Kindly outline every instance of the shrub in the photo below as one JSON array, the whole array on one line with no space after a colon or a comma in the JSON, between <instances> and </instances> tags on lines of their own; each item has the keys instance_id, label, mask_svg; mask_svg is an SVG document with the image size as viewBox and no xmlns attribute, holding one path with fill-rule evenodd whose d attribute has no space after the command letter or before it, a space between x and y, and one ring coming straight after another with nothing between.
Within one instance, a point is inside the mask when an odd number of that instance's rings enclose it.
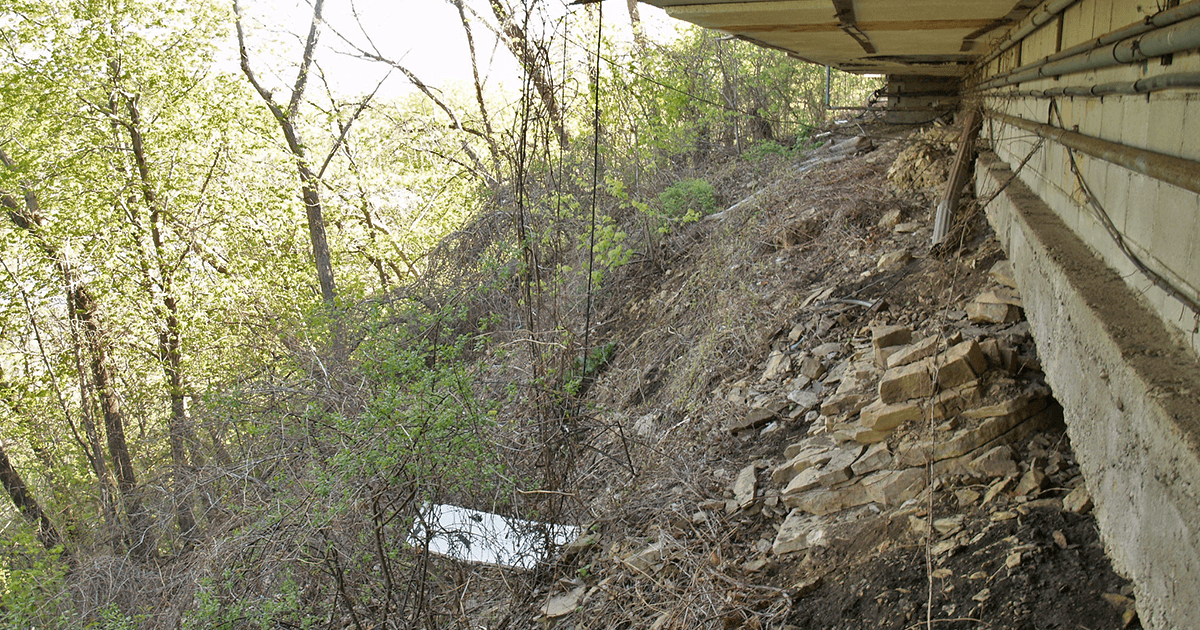
<instances>
[{"instance_id":1,"label":"shrub","mask_svg":"<svg viewBox=\"0 0 1200 630\"><path fill-rule=\"evenodd\" d=\"M716 210L716 197L714 188L709 182L703 179L691 179L678 182L666 188L657 198L659 208L664 215L671 219L686 222L694 221Z\"/></svg>"}]
</instances>

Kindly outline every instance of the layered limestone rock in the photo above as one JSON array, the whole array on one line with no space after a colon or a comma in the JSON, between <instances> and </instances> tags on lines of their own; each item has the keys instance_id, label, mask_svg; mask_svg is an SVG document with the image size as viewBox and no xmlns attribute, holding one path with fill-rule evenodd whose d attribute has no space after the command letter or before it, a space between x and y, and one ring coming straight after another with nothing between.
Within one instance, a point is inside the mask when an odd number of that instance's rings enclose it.
<instances>
[{"instance_id":1,"label":"layered limestone rock","mask_svg":"<svg viewBox=\"0 0 1200 630\"><path fill-rule=\"evenodd\" d=\"M1050 501L1071 511L1090 509L1090 499L1082 486L1063 499L1039 499L1054 463L1021 466L1010 445L1060 421L1060 412L1036 370L1036 358L1020 355L1016 348L1028 335L1027 323L1014 323L1021 315L1020 297L1009 283L1012 269L998 263L990 273L998 283L965 304L957 318L959 333L915 335L908 325L875 325L861 329L849 343L824 341L804 348L804 338L826 339L832 328L851 325L845 317L820 316L791 328L786 342L769 353L756 386L743 381L730 390L728 399L752 407L727 428L746 439L752 430L766 434L789 422L806 422L808 435L788 445L769 471L769 481L758 482L759 462L743 468L732 485L726 511L761 510L764 514L785 517L769 550L778 555L802 551L822 543L833 523L873 503L873 510L898 508L926 493L933 480L948 474L988 485L988 492L964 489L959 501L987 503L998 492L1018 493L1031 502Z\"/></svg>"}]
</instances>

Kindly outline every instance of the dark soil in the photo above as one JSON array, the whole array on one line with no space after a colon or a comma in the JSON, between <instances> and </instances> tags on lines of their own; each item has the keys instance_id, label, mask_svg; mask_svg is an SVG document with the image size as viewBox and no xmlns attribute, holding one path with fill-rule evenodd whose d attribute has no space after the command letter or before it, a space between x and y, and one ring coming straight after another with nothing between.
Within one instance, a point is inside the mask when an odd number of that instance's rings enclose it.
<instances>
[{"instance_id":1,"label":"dark soil","mask_svg":"<svg viewBox=\"0 0 1200 630\"><path fill-rule=\"evenodd\" d=\"M728 419L747 410L725 399L730 389L755 387L769 352L789 344L788 333L797 323L808 328L807 344L860 339L869 323L903 323L924 334L950 334L968 324L949 315L984 286L989 268L1004 256L979 212L968 211L953 251L929 254L929 191L889 190L886 173L903 145L896 130L871 129L878 149L799 179L762 172L762 165L736 162L707 174L730 203L778 179L779 183L749 210L684 228L662 240L647 257L619 271L601 308L601 337L618 343L617 357L589 392L594 412L576 467L581 508L578 521L592 524L600 543L555 566L556 583L547 583L529 597L534 603L577 586L588 586L577 612L554 620L527 621L562 628L883 629L1111 629L1140 627L1121 618L1132 604L1130 584L1112 571L1091 516L1062 512L1063 480L1078 471L1067 470L1032 504L1002 492L990 504L960 499L956 492L988 490L957 479L940 479L928 502L886 513L870 506L846 512L830 530L828 544L778 558L766 551L787 509L766 507L729 514L721 507L737 471L756 459L778 458L785 446L806 434L807 425L782 413L777 432L734 436L724 429ZM1055 453L1070 464L1070 447L1062 431L1038 434L1016 448L1023 467ZM662 545L662 557L651 570L633 570L622 560L652 544ZM874 270L881 254L907 247L915 259L892 272ZM899 233L877 223L890 209L925 227L914 233ZM926 537L930 512L935 520L962 515L961 529ZM1036 370L1036 350L1020 331L1013 331L1022 359ZM804 303L813 292L832 287L831 299L820 305ZM845 300L879 301L886 304L872 310ZM651 431L639 433L637 420L649 416Z\"/></svg>"},{"instance_id":2,"label":"dark soil","mask_svg":"<svg viewBox=\"0 0 1200 630\"><path fill-rule=\"evenodd\" d=\"M1023 630L1072 629L1122 629L1122 609L1108 603L1103 594L1130 596L1129 583L1113 572L1098 540L1094 519L1044 507L1010 520L993 523L987 511L974 510L963 523L971 541L940 560L927 561L926 546L915 541L881 544L876 552L848 566L819 561L828 571L818 588L795 602L787 623L803 628L841 629L874 628L897 630L924 625L928 614L938 629L961 630L984 628ZM1014 550L1020 550L1021 563L1010 570L1005 563ZM1068 544L1064 550L1054 541L1054 532L1061 532ZM949 570L949 575L930 580L930 573L939 569ZM932 581L934 596L928 599ZM1129 627L1141 627L1135 620Z\"/></svg>"}]
</instances>

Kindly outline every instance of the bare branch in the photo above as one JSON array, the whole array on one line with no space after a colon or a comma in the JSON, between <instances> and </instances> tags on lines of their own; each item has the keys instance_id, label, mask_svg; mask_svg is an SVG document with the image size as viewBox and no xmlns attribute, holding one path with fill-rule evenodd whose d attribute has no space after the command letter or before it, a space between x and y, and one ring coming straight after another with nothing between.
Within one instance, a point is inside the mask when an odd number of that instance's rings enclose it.
<instances>
[{"instance_id":1,"label":"bare branch","mask_svg":"<svg viewBox=\"0 0 1200 630\"><path fill-rule=\"evenodd\" d=\"M419 90L450 118L452 129L460 130L483 139L490 144L494 141L489 136L462 124L454 110L438 96L436 89L426 84L416 75L406 67L398 62L385 57L372 43L373 50L365 50L335 29L331 28L334 33L345 43L357 52L358 57L367 60L383 63L400 72L408 79L411 84ZM464 141L461 146L475 166L469 170L478 174L480 178L490 185L495 185L497 179L491 173L468 143Z\"/></svg>"},{"instance_id":2,"label":"bare branch","mask_svg":"<svg viewBox=\"0 0 1200 630\"><path fill-rule=\"evenodd\" d=\"M313 7L313 15L300 67L288 106L288 119L293 119L303 96L307 82L309 70L314 59L316 46L319 36L324 0L315 0Z\"/></svg>"},{"instance_id":3,"label":"bare branch","mask_svg":"<svg viewBox=\"0 0 1200 630\"><path fill-rule=\"evenodd\" d=\"M316 177L321 178L332 160L345 140L353 124L365 109L383 84L390 75L390 72L378 83L373 91L362 101L348 120L344 123L339 122L340 132L338 137L335 141L318 172Z\"/></svg>"},{"instance_id":4,"label":"bare branch","mask_svg":"<svg viewBox=\"0 0 1200 630\"><path fill-rule=\"evenodd\" d=\"M463 0L450 0L457 8L460 19L467 41L471 62L476 98L491 153L494 166L498 165L500 161L499 150L494 140L495 135L491 123L483 95L482 84L478 68L477 57L473 34L466 14Z\"/></svg>"},{"instance_id":5,"label":"bare branch","mask_svg":"<svg viewBox=\"0 0 1200 630\"><path fill-rule=\"evenodd\" d=\"M250 83L261 96L274 116L280 120L285 120L286 116L276 103L272 92L264 87L258 80L250 65L249 55L245 38L241 8L238 0L234 0L235 25L239 46L240 66Z\"/></svg>"}]
</instances>

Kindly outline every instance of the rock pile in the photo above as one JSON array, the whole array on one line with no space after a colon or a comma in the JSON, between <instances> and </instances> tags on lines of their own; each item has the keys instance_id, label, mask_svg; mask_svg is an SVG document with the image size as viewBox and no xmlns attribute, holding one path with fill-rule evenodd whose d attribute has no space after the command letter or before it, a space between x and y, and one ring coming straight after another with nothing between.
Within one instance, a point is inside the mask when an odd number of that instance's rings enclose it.
<instances>
[{"instance_id":1,"label":"rock pile","mask_svg":"<svg viewBox=\"0 0 1200 630\"><path fill-rule=\"evenodd\" d=\"M932 127L912 135L907 145L899 154L887 172L888 183L895 189L917 192L931 199L935 197L948 179L953 156L953 143L957 140L958 134L954 129Z\"/></svg>"},{"instance_id":2,"label":"rock pile","mask_svg":"<svg viewBox=\"0 0 1200 630\"><path fill-rule=\"evenodd\" d=\"M1051 472L1059 477L1054 483L1080 485L1077 476L1066 478L1062 461L1019 467L1010 445L1061 422L1061 410L1052 399L1033 356L1021 354L1020 348L1028 339L1028 325L1020 321L1020 298L1011 282L1011 268L1003 261L992 270L997 285L986 289L963 309L945 313L948 333L916 335L910 326L878 323L859 330L849 343L823 343L801 350L807 333L818 339L834 327L851 323L836 308L791 331L788 345L772 351L758 384L739 383L726 395L753 408L727 427L736 434L770 434L789 422L807 421L807 436L789 445L772 466L758 460L739 473L727 512L758 509L769 515L786 515L771 548L776 555L795 552L820 544L830 526L855 515L846 513L863 505L875 512L900 506L918 497L934 480L978 484L1031 497L1044 488ZM768 470L770 483L758 484L759 469Z\"/></svg>"}]
</instances>

